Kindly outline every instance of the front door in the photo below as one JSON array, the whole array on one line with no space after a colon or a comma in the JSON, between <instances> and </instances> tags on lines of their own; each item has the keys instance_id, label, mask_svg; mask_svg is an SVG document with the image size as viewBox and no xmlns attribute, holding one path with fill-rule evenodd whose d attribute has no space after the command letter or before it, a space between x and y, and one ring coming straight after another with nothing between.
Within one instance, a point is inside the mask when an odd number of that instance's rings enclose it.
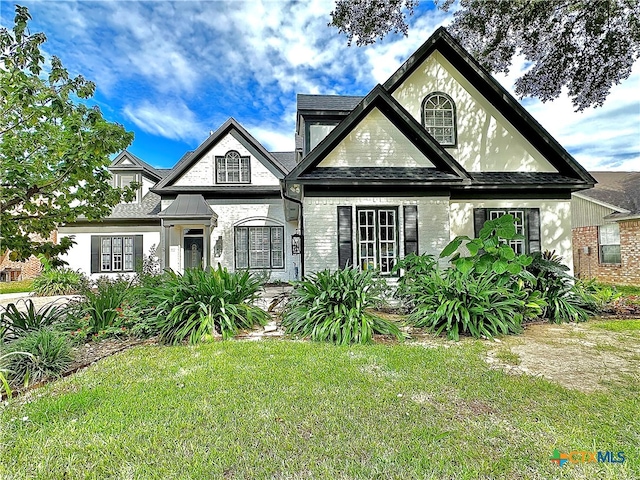
<instances>
[{"instance_id":1,"label":"front door","mask_svg":"<svg viewBox=\"0 0 640 480\"><path fill-rule=\"evenodd\" d=\"M191 268L202 268L203 260L203 237L184 237L184 266L185 270Z\"/></svg>"}]
</instances>

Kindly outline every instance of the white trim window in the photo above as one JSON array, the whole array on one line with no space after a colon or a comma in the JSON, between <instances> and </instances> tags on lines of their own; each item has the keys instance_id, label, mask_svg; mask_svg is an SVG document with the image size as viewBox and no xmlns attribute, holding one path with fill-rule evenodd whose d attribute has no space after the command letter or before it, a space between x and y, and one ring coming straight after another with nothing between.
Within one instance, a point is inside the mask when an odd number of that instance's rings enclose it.
<instances>
[{"instance_id":1,"label":"white trim window","mask_svg":"<svg viewBox=\"0 0 640 480\"><path fill-rule=\"evenodd\" d=\"M362 270L379 269L381 274L389 275L396 263L398 251L397 232L397 209L388 209L365 208L357 210L359 254L359 265Z\"/></svg>"},{"instance_id":2,"label":"white trim window","mask_svg":"<svg viewBox=\"0 0 640 480\"><path fill-rule=\"evenodd\" d=\"M101 266L100 270L104 272L125 272L134 270L134 237L101 237L100 242L100 250Z\"/></svg>"},{"instance_id":3,"label":"white trim window","mask_svg":"<svg viewBox=\"0 0 640 480\"><path fill-rule=\"evenodd\" d=\"M242 156L236 151L232 150L227 152L224 157L215 157L216 161L217 183L250 183L250 157L246 156Z\"/></svg>"},{"instance_id":4,"label":"white trim window","mask_svg":"<svg viewBox=\"0 0 640 480\"><path fill-rule=\"evenodd\" d=\"M494 220L504 215L509 214L513 216L517 234L525 236L525 228L524 224L525 214L524 210L489 210L489 220ZM508 243L517 255L526 254L526 245L524 239L520 239L518 240L510 240Z\"/></svg>"},{"instance_id":5,"label":"white trim window","mask_svg":"<svg viewBox=\"0 0 640 480\"><path fill-rule=\"evenodd\" d=\"M425 97L423 104L423 125L436 141L445 146L454 146L456 143L456 118L455 105L453 101L447 94L436 92Z\"/></svg>"},{"instance_id":6,"label":"white trim window","mask_svg":"<svg viewBox=\"0 0 640 480\"><path fill-rule=\"evenodd\" d=\"M619 223L611 224L602 225L598 227L599 235L599 259L602 264L621 264L620 241Z\"/></svg>"},{"instance_id":7,"label":"white trim window","mask_svg":"<svg viewBox=\"0 0 640 480\"><path fill-rule=\"evenodd\" d=\"M236 268L263 269L279 269L284 268L284 228L281 226L252 226L248 227L235 227L235 252Z\"/></svg>"}]
</instances>

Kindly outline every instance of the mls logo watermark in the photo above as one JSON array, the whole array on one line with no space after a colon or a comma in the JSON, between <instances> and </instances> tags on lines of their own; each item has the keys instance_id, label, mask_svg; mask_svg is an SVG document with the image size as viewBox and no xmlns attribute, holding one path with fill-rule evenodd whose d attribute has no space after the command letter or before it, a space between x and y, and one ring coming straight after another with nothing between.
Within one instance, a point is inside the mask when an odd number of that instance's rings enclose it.
<instances>
[{"instance_id":1,"label":"mls logo watermark","mask_svg":"<svg viewBox=\"0 0 640 480\"><path fill-rule=\"evenodd\" d=\"M550 458L551 462L556 464L561 467L568 463L574 464L579 463L625 463L625 457L624 452L600 451L572 451L568 453L562 453L556 448Z\"/></svg>"}]
</instances>

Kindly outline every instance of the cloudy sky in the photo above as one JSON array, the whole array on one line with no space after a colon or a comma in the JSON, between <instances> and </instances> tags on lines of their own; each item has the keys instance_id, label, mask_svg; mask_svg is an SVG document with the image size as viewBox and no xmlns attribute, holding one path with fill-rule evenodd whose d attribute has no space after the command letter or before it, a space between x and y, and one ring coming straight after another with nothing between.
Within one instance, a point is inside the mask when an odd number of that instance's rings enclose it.
<instances>
[{"instance_id":1,"label":"cloudy sky","mask_svg":"<svg viewBox=\"0 0 640 480\"><path fill-rule=\"evenodd\" d=\"M332 0L306 0L302 2L260 1L86 1L48 0L19 2L29 7L33 19L31 31L44 31L49 39L44 48L47 55L57 55L72 74L81 74L97 83L95 100L109 120L118 122L135 132L135 139L129 150L154 166L171 168L185 151L193 149L232 115L271 151L291 151L294 146L296 93L365 95L378 83L383 83L437 28L450 22L450 15L432 9L426 0L422 5L422 11L412 18L409 37L393 36L370 47L347 47L346 38L327 26L333 6ZM523 103L539 122L586 168L592 170L640 170L640 65L638 61L631 77L613 89L604 107L575 113L567 97L545 104L533 99L524 99ZM12 27L14 1L0 0L0 25ZM510 92L523 62L513 66L509 75L497 77Z\"/></svg>"}]
</instances>

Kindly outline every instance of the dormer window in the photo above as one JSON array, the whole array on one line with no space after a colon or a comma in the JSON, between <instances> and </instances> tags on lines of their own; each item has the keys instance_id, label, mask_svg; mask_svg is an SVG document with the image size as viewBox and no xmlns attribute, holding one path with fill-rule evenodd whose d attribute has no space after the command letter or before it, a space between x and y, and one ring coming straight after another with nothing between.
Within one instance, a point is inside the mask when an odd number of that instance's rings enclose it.
<instances>
[{"instance_id":1,"label":"dormer window","mask_svg":"<svg viewBox=\"0 0 640 480\"><path fill-rule=\"evenodd\" d=\"M120 188L124 188L128 187L133 183L141 183L140 177L135 173L119 173L115 175L115 186ZM136 196L128 203L139 203L141 195L141 191L140 186L136 192Z\"/></svg>"},{"instance_id":2,"label":"dormer window","mask_svg":"<svg viewBox=\"0 0 640 480\"><path fill-rule=\"evenodd\" d=\"M216 167L217 183L250 183L250 156L241 156L237 151L231 150L225 154L225 156L216 157Z\"/></svg>"},{"instance_id":3,"label":"dormer window","mask_svg":"<svg viewBox=\"0 0 640 480\"><path fill-rule=\"evenodd\" d=\"M423 100L422 111L422 115L423 125L432 136L443 146L455 146L457 138L456 125L456 117L455 104L449 96L441 92L435 92L430 94Z\"/></svg>"}]
</instances>

